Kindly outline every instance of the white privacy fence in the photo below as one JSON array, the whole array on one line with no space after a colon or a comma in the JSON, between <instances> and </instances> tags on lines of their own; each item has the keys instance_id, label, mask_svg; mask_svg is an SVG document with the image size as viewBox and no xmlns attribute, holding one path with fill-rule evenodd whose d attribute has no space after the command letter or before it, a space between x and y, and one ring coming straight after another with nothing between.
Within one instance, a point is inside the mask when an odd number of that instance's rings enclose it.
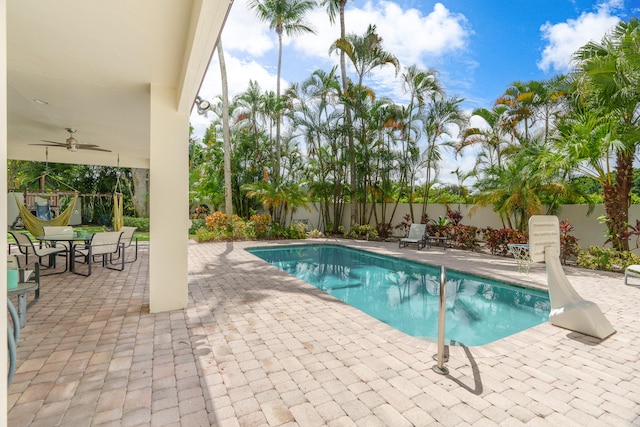
<instances>
[{"instance_id":1,"label":"white privacy fence","mask_svg":"<svg viewBox=\"0 0 640 427\"><path fill-rule=\"evenodd\" d=\"M578 244L585 249L591 246L603 246L606 239L606 226L597 218L605 214L604 205L596 205L592 213L587 215L588 205L563 205L556 214L560 221L567 219L575 227L571 234L579 239ZM491 207L477 208L471 216L468 212L473 205L461 205L460 210L463 217L461 224L481 228L491 227L497 229L503 228L499 217ZM325 226L322 222L321 215L317 204L310 204L311 212L303 208L299 208L293 216L293 221L301 221L306 222L308 230L318 229L324 232ZM392 219L390 220L393 204L388 204L386 219L392 224L394 236L401 236L401 231L395 228L410 211L408 203L401 203L398 207ZM446 216L448 206L441 204L429 204L427 210L430 219L436 219L440 216ZM629 213L629 222L634 226L636 219L640 219L640 205L631 205ZM350 214L349 206L347 203L342 223L346 232L349 230ZM415 222L420 222L422 208L421 204L414 204L413 208ZM630 247L636 254L640 254L640 250L635 249L636 243L635 237L633 235L630 240ZM450 209L457 210L457 205L449 205ZM378 218L381 218L379 205L378 207ZM374 225L375 221L372 216L371 224Z\"/></svg>"}]
</instances>

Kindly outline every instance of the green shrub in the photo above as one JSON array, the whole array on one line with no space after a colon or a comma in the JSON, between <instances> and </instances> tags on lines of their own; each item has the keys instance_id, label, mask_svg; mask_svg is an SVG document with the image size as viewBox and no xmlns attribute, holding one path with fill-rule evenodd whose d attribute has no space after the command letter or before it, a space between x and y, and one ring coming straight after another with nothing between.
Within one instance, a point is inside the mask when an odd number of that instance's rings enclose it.
<instances>
[{"instance_id":1,"label":"green shrub","mask_svg":"<svg viewBox=\"0 0 640 427\"><path fill-rule=\"evenodd\" d=\"M206 227L206 223L204 218L196 218L191 220L192 224L189 230L189 234L191 235L196 234L196 231L200 228Z\"/></svg>"},{"instance_id":2,"label":"green shrub","mask_svg":"<svg viewBox=\"0 0 640 427\"><path fill-rule=\"evenodd\" d=\"M150 231L150 219L147 217L131 217L125 216L123 219L124 226L128 226L137 227L138 231L143 231L147 232Z\"/></svg>"},{"instance_id":3,"label":"green shrub","mask_svg":"<svg viewBox=\"0 0 640 427\"><path fill-rule=\"evenodd\" d=\"M306 230L306 224L305 224L301 222L296 222L298 223L295 223L289 227L289 238L292 239L306 239L307 235Z\"/></svg>"},{"instance_id":4,"label":"green shrub","mask_svg":"<svg viewBox=\"0 0 640 427\"><path fill-rule=\"evenodd\" d=\"M585 268L608 271L613 271L622 272L629 265L636 264L640 264L640 257L629 251L618 251L612 248L606 248L594 246L590 246L587 251L580 251L577 260L578 265Z\"/></svg>"},{"instance_id":5,"label":"green shrub","mask_svg":"<svg viewBox=\"0 0 640 427\"><path fill-rule=\"evenodd\" d=\"M214 230L209 229L205 227L201 227L196 230L194 234L195 234L195 240L199 242L206 242L214 240L218 237L218 233Z\"/></svg>"},{"instance_id":6,"label":"green shrub","mask_svg":"<svg viewBox=\"0 0 640 427\"><path fill-rule=\"evenodd\" d=\"M350 231L345 235L349 238L359 239L357 238L365 239L376 239L378 236L378 234L375 226L367 224L361 225L356 224L352 225Z\"/></svg>"},{"instance_id":7,"label":"green shrub","mask_svg":"<svg viewBox=\"0 0 640 427\"><path fill-rule=\"evenodd\" d=\"M313 238L319 238L324 237L324 234L320 231L317 229L313 229L315 230L312 230L307 233L308 237Z\"/></svg>"},{"instance_id":8,"label":"green shrub","mask_svg":"<svg viewBox=\"0 0 640 427\"><path fill-rule=\"evenodd\" d=\"M269 231L268 229L266 238L271 239L304 239L307 237L305 224L301 223L296 223L288 227L283 227L278 224L273 224Z\"/></svg>"}]
</instances>

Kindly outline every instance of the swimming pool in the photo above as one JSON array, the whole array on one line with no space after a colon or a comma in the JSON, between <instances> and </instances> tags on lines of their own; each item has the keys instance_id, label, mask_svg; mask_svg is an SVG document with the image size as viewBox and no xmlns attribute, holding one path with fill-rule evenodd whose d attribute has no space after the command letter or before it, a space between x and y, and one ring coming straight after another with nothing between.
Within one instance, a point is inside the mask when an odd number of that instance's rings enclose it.
<instances>
[{"instance_id":1,"label":"swimming pool","mask_svg":"<svg viewBox=\"0 0 640 427\"><path fill-rule=\"evenodd\" d=\"M429 265L372 253L339 245L314 244L277 247L263 247L246 249L251 253L286 272L299 278L348 304L409 335L433 341L437 339L438 321L440 268ZM550 308L548 293L532 289L518 287L499 282L454 271L447 269L445 338L453 344L472 346L486 344L548 321Z\"/></svg>"}]
</instances>

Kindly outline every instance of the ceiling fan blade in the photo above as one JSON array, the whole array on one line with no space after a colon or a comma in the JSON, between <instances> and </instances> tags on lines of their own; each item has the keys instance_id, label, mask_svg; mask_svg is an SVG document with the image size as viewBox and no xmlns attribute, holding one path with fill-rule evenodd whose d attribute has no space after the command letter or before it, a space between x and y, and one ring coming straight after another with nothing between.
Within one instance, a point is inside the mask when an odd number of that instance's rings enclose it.
<instances>
[{"instance_id":1,"label":"ceiling fan blade","mask_svg":"<svg viewBox=\"0 0 640 427\"><path fill-rule=\"evenodd\" d=\"M70 132L70 137L66 143L58 142L57 141L41 140L44 144L30 144L28 145L42 146L46 146L61 147L66 148L70 151L75 151L79 149L96 151L107 152L111 152L111 150L99 148L99 146L95 144L78 143L76 139L72 136L75 130L67 129L68 132Z\"/></svg>"},{"instance_id":2,"label":"ceiling fan blade","mask_svg":"<svg viewBox=\"0 0 640 427\"><path fill-rule=\"evenodd\" d=\"M47 146L62 147L66 147L66 145L67 144L53 141L42 140L42 142L46 142L43 144L30 144L28 145L41 146Z\"/></svg>"},{"instance_id":3,"label":"ceiling fan blade","mask_svg":"<svg viewBox=\"0 0 640 427\"><path fill-rule=\"evenodd\" d=\"M91 146L87 147L86 145L88 144L81 144L85 146L80 146L79 149L90 150L95 151L108 152L112 152L112 151L107 149L97 148L97 146Z\"/></svg>"}]
</instances>

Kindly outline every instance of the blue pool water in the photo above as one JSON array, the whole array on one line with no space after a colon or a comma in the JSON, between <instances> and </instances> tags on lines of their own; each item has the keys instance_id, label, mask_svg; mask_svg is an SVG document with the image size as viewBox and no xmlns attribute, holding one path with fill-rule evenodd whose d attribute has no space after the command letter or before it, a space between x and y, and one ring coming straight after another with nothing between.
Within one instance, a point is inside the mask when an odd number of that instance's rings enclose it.
<instances>
[{"instance_id":1,"label":"blue pool water","mask_svg":"<svg viewBox=\"0 0 640 427\"><path fill-rule=\"evenodd\" d=\"M295 276L372 316L409 335L435 341L437 336L438 322L440 268L337 245L300 245L274 248L253 248L248 251L290 274ZM470 346L486 344L548 321L550 306L548 294L542 291L518 287L479 277L447 270L445 338L453 344L461 344Z\"/></svg>"}]
</instances>

